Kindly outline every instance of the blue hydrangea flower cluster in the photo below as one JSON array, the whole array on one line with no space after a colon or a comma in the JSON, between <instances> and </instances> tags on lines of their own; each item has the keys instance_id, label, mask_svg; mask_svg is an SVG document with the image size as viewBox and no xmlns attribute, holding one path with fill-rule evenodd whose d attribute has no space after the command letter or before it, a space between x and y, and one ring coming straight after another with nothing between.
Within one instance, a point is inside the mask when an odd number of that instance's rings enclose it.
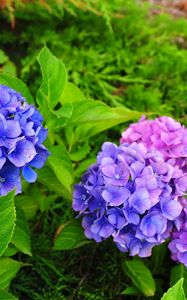
<instances>
[{"instance_id":1,"label":"blue hydrangea flower cluster","mask_svg":"<svg viewBox=\"0 0 187 300\"><path fill-rule=\"evenodd\" d=\"M33 168L41 168L44 164L49 154L43 143L47 136L47 130L42 125L43 118L36 108L32 105L28 104L21 94L6 86L0 84L0 195L5 195L9 191L15 188L17 193L21 192L21 181L20 176L21 172L26 181L33 182L37 179L37 175Z\"/></svg>"},{"instance_id":2,"label":"blue hydrangea flower cluster","mask_svg":"<svg viewBox=\"0 0 187 300\"><path fill-rule=\"evenodd\" d=\"M153 246L163 243L171 234L176 225L176 219L180 216L182 209L182 203L187 177L178 166L173 166L165 162L161 153L149 151L144 144L134 142L130 144L126 143L117 146L113 143L105 142L102 147L102 151L98 154L96 164L92 165L83 176L81 182L75 186L73 196L73 208L82 218L82 225L86 235L89 239L93 239L98 242L111 237L121 251L125 252L129 252L131 256L137 255L144 257L150 256Z\"/></svg>"}]
</instances>

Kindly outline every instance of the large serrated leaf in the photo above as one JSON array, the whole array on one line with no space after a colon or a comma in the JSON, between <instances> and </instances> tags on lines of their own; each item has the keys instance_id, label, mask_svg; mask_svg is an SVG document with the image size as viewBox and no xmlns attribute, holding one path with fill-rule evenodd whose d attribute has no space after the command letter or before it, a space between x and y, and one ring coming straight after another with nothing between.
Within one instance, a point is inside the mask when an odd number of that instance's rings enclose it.
<instances>
[{"instance_id":1,"label":"large serrated leaf","mask_svg":"<svg viewBox=\"0 0 187 300\"><path fill-rule=\"evenodd\" d=\"M1 256L7 247L13 235L14 230L15 226L16 213L14 203L14 191L12 191L5 196L1 196L0 199L0 256Z\"/></svg>"},{"instance_id":2,"label":"large serrated leaf","mask_svg":"<svg viewBox=\"0 0 187 300\"><path fill-rule=\"evenodd\" d=\"M75 133L75 137L79 142L85 140L85 138L91 137L97 134L115 126L122 123L132 120L136 120L140 117L142 113L136 111L132 111L124 107L120 108L112 108L108 106L103 102L99 101L86 100L86 101L77 102L73 103L73 108L72 117L68 120L67 126L76 126Z\"/></svg>"},{"instance_id":3,"label":"large serrated leaf","mask_svg":"<svg viewBox=\"0 0 187 300\"><path fill-rule=\"evenodd\" d=\"M136 259L132 259L134 260L125 261L123 265L123 270L132 281L135 286L147 297L152 296L155 294L155 288L156 290L155 283L155 282L150 271L147 267L143 262L143 261Z\"/></svg>"},{"instance_id":4,"label":"large serrated leaf","mask_svg":"<svg viewBox=\"0 0 187 300\"><path fill-rule=\"evenodd\" d=\"M0 260L0 289L5 289L9 286L11 281L15 276L21 267L22 267L23 263L12 259L7 257L1 257Z\"/></svg>"},{"instance_id":5,"label":"large serrated leaf","mask_svg":"<svg viewBox=\"0 0 187 300\"><path fill-rule=\"evenodd\" d=\"M52 110L56 105L57 103L61 101L65 85L66 85L67 79L67 75L65 67L62 61L53 55L47 47L45 46L41 51L38 56L38 62L39 62L42 74L42 83L37 96L37 100L39 104L41 104L40 99L40 98L45 99L48 103L49 106Z\"/></svg>"},{"instance_id":6,"label":"large serrated leaf","mask_svg":"<svg viewBox=\"0 0 187 300\"><path fill-rule=\"evenodd\" d=\"M165 293L161 299L162 300L186 300L183 288L183 283L184 279L182 277L173 287L169 288L169 290Z\"/></svg>"},{"instance_id":7,"label":"large serrated leaf","mask_svg":"<svg viewBox=\"0 0 187 300\"><path fill-rule=\"evenodd\" d=\"M71 118L68 122L72 125L78 125L93 122L93 123L113 121L118 122L122 122L126 121L140 117L141 113L136 111L132 111L124 107L118 108L112 108L105 104L105 103L98 100L88 100L84 101L78 101L73 103L73 113Z\"/></svg>"}]
</instances>

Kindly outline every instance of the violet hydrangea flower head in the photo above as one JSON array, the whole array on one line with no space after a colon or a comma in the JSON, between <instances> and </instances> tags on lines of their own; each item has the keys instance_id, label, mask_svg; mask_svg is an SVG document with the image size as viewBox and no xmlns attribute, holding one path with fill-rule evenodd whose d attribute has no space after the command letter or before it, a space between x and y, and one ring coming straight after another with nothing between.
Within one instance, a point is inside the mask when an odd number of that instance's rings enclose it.
<instances>
[{"instance_id":1,"label":"violet hydrangea flower head","mask_svg":"<svg viewBox=\"0 0 187 300\"><path fill-rule=\"evenodd\" d=\"M149 151L144 144L135 142L131 144L125 143L119 146L108 142L103 144L102 151L98 154L96 164L91 166L83 176L81 182L74 187L73 202L73 208L82 218L82 225L88 238L93 239L98 242L111 237L121 251L130 252L130 255L138 255L144 257L150 256L153 246L163 243L171 234L172 229L175 225L175 220L181 213L182 209L182 205L179 200L183 197L183 187L177 188L177 184L184 175L178 168L165 162L161 153ZM182 186L183 181L179 182Z\"/></svg>"},{"instance_id":2,"label":"violet hydrangea flower head","mask_svg":"<svg viewBox=\"0 0 187 300\"><path fill-rule=\"evenodd\" d=\"M42 124L43 119L37 109L32 105L28 104L21 94L6 86L0 84L0 195L4 195L15 187L19 193L21 189L20 172L22 172L24 178L29 182L35 182L37 175L33 168L41 168L44 164L49 154L43 143L47 136L47 131Z\"/></svg>"},{"instance_id":3,"label":"violet hydrangea flower head","mask_svg":"<svg viewBox=\"0 0 187 300\"><path fill-rule=\"evenodd\" d=\"M147 147L152 150L157 150L161 152L166 160L170 159L170 163L178 165L186 172L187 168L187 129L181 124L170 117L163 116L152 120L148 120L142 117L138 123L131 124L122 134L122 137L120 141L122 143L126 142L131 143L133 142L142 143Z\"/></svg>"},{"instance_id":4,"label":"violet hydrangea flower head","mask_svg":"<svg viewBox=\"0 0 187 300\"><path fill-rule=\"evenodd\" d=\"M173 233L171 241L168 246L171 252L171 258L175 261L179 262L183 264L187 267L187 215L184 211L183 215L182 222L180 225L180 228Z\"/></svg>"}]
</instances>

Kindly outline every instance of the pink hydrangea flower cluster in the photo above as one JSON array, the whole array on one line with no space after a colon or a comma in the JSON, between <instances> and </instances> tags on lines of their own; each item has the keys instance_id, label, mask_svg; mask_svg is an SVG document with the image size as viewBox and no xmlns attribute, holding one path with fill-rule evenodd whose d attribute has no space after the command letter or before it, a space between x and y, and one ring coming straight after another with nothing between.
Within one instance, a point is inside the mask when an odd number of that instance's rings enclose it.
<instances>
[{"instance_id":1,"label":"pink hydrangea flower cluster","mask_svg":"<svg viewBox=\"0 0 187 300\"><path fill-rule=\"evenodd\" d=\"M132 143L132 142L143 143L148 149L160 151L165 159L169 161L172 165L176 164L183 168L185 172L187 169L187 128L180 124L170 117L163 116L152 120L148 120L142 117L138 123L131 124L122 134L122 137L120 141L121 144L125 142Z\"/></svg>"},{"instance_id":2,"label":"pink hydrangea flower cluster","mask_svg":"<svg viewBox=\"0 0 187 300\"><path fill-rule=\"evenodd\" d=\"M179 170L183 172L183 176L181 178L177 188L185 195L187 191L187 128L174 120L170 117L163 116L152 120L148 120L142 117L138 123L131 124L122 134L120 141L121 144L128 143L130 144L134 142L143 144L150 150L155 151L159 151L162 155L165 161ZM177 218L175 223L176 225L173 231L172 238L168 246L171 252L171 258L176 261L183 263L187 268L187 200L184 196L180 199L180 203L183 208L181 215Z\"/></svg>"}]
</instances>

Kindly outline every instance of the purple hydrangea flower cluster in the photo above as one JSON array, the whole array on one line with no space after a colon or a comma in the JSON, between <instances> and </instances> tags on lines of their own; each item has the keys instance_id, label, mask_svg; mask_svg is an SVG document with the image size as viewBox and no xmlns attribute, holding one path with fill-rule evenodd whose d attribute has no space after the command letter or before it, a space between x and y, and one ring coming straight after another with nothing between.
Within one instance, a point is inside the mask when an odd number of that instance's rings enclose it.
<instances>
[{"instance_id":1,"label":"purple hydrangea flower cluster","mask_svg":"<svg viewBox=\"0 0 187 300\"><path fill-rule=\"evenodd\" d=\"M27 182L35 182L37 175L33 168L41 168L44 164L49 154L43 143L47 136L47 130L43 128L42 124L43 118L34 106L28 104L21 94L6 86L0 84L0 195L5 195L9 191L15 188L17 193L21 192L21 186L20 171Z\"/></svg>"},{"instance_id":2,"label":"purple hydrangea flower cluster","mask_svg":"<svg viewBox=\"0 0 187 300\"><path fill-rule=\"evenodd\" d=\"M98 242L111 237L121 251L125 252L129 251L132 256L137 255L144 257L150 256L153 246L163 243L167 238L171 236L172 230L176 227L175 220L180 216L182 209L182 198L185 190L184 183L187 179L187 177L177 166L169 164L164 160L163 155L159 152L149 150L144 144L135 142L131 143L124 143L119 146L108 142L103 144L102 150L98 155L96 164L91 166L83 176L82 180L79 184L75 185L73 197L73 209L78 212L82 219L82 225L88 238L93 239Z\"/></svg>"}]
</instances>

